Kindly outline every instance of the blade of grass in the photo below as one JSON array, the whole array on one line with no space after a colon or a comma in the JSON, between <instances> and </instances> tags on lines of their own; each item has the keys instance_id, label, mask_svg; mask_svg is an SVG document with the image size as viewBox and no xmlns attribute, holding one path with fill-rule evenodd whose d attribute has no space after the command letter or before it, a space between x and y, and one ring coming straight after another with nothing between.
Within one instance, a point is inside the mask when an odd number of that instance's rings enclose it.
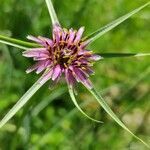
<instances>
[{"instance_id":1,"label":"blade of grass","mask_svg":"<svg viewBox=\"0 0 150 150\"><path fill-rule=\"evenodd\" d=\"M74 95L73 89L71 85L70 87L68 84L68 88L70 96L74 104L78 109L81 113L89 119L95 122L102 123L104 122L97 120L96 120L87 115L81 108L78 104Z\"/></svg>"},{"instance_id":2,"label":"blade of grass","mask_svg":"<svg viewBox=\"0 0 150 150\"><path fill-rule=\"evenodd\" d=\"M116 58L127 57L137 57L150 56L150 53L96 53L99 55L103 58L105 59L106 58L115 58L118 57Z\"/></svg>"},{"instance_id":3,"label":"blade of grass","mask_svg":"<svg viewBox=\"0 0 150 150\"><path fill-rule=\"evenodd\" d=\"M94 88L91 90L88 89L91 94L95 97L98 102L109 115L118 123L121 127L127 131L133 136L140 141L146 146L149 148L150 148L150 146L141 139L138 137L125 126L125 125L116 115L111 109L105 101L101 96L101 94L100 96Z\"/></svg>"},{"instance_id":4,"label":"blade of grass","mask_svg":"<svg viewBox=\"0 0 150 150\"><path fill-rule=\"evenodd\" d=\"M15 114L27 103L30 99L42 86L46 81L41 84L40 82L43 77L43 76L37 80L32 86L19 100L9 111L0 122L0 128L2 128Z\"/></svg>"},{"instance_id":5,"label":"blade of grass","mask_svg":"<svg viewBox=\"0 0 150 150\"><path fill-rule=\"evenodd\" d=\"M51 0L45 0L46 4L48 8L48 9L51 19L53 27L55 25L60 25L59 21L57 17L56 13Z\"/></svg>"},{"instance_id":6,"label":"blade of grass","mask_svg":"<svg viewBox=\"0 0 150 150\"><path fill-rule=\"evenodd\" d=\"M39 47L39 45L34 43L24 41L12 38L11 38L4 36L0 35L0 43L1 43L15 47L21 49L25 50L29 48L35 47Z\"/></svg>"},{"instance_id":7,"label":"blade of grass","mask_svg":"<svg viewBox=\"0 0 150 150\"><path fill-rule=\"evenodd\" d=\"M136 9L117 19L105 26L99 29L83 39L83 41L87 41L87 43L90 43L94 41L109 31L116 27L123 22L132 16L137 13L144 8L150 4L150 1L148 2L140 7L139 7Z\"/></svg>"}]
</instances>

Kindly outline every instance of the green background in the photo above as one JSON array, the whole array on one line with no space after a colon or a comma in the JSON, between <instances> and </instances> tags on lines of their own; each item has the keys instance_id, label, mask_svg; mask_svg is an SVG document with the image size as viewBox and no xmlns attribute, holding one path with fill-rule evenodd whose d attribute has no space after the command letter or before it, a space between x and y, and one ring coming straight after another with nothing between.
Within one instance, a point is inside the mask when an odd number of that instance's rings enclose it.
<instances>
[{"instance_id":1,"label":"green background","mask_svg":"<svg viewBox=\"0 0 150 150\"><path fill-rule=\"evenodd\" d=\"M92 122L83 116L75 107L70 99L65 81L62 79L59 84L54 86L52 81L43 86L33 97L0 131L0 150L147 150L144 146L125 131L112 120L85 88L79 84L76 88L78 94L77 99L80 104L84 103L83 108L87 114L105 122L103 124L99 124ZM140 137L148 143L150 143L150 69L150 61L149 57L142 57L138 58L117 58L101 60L94 65L95 75L90 77L96 88L103 96L109 105L114 111L134 133ZM117 18L147 2L146 0L84 0L54 0L54 5L60 21L63 26L67 28L72 27L78 29L81 25L86 27L85 35L90 33ZM44 0L0 0L0 34L20 39L25 40L27 35L43 36L50 37L52 28L50 19L46 5ZM40 76L33 73L27 75L25 71L28 66L33 65L33 60L22 57L22 50L4 45L0 43L0 118L2 118L8 111ZM149 52L150 48L150 15L149 8L147 7L110 32L106 34L92 44L89 48L95 52Z\"/></svg>"}]
</instances>

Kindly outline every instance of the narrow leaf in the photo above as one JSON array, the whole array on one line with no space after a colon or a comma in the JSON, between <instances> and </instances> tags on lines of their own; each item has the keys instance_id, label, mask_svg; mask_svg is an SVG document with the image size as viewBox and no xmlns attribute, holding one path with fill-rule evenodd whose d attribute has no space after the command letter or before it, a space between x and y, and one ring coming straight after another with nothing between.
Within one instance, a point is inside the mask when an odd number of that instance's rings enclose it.
<instances>
[{"instance_id":1,"label":"narrow leaf","mask_svg":"<svg viewBox=\"0 0 150 150\"><path fill-rule=\"evenodd\" d=\"M127 131L133 136L140 141L146 146L149 148L150 148L150 146L141 139L138 137L125 126L125 125L116 115L111 109L105 101L101 96L101 94L100 96L94 88L91 90L88 89L93 96L95 97L98 102L109 115L118 123L121 127Z\"/></svg>"},{"instance_id":2,"label":"narrow leaf","mask_svg":"<svg viewBox=\"0 0 150 150\"><path fill-rule=\"evenodd\" d=\"M116 58L127 57L137 57L150 56L150 53L96 53L99 55L104 59L107 58L115 58L118 57Z\"/></svg>"},{"instance_id":3,"label":"narrow leaf","mask_svg":"<svg viewBox=\"0 0 150 150\"><path fill-rule=\"evenodd\" d=\"M20 49L26 50L27 48L38 47L39 47L39 45L34 43L27 42L12 38L11 38L4 36L0 35L0 43L1 43L15 47L19 48Z\"/></svg>"},{"instance_id":4,"label":"narrow leaf","mask_svg":"<svg viewBox=\"0 0 150 150\"><path fill-rule=\"evenodd\" d=\"M89 43L94 41L103 35L117 26L132 16L137 13L144 8L150 4L150 1L140 7L123 16L119 18L105 26L99 29L93 33L83 39L83 41L87 41Z\"/></svg>"},{"instance_id":5,"label":"narrow leaf","mask_svg":"<svg viewBox=\"0 0 150 150\"><path fill-rule=\"evenodd\" d=\"M22 96L19 100L9 111L0 122L0 128L2 128L15 114L27 103L30 99L39 89L46 81L45 82L41 84L40 82L43 77L43 76L38 80L37 80L29 90Z\"/></svg>"},{"instance_id":6,"label":"narrow leaf","mask_svg":"<svg viewBox=\"0 0 150 150\"><path fill-rule=\"evenodd\" d=\"M48 9L51 19L53 26L57 24L57 25L61 25L60 24L55 11L51 0L45 0L46 2L46 6L47 4Z\"/></svg>"},{"instance_id":7,"label":"narrow leaf","mask_svg":"<svg viewBox=\"0 0 150 150\"><path fill-rule=\"evenodd\" d=\"M73 87L68 85L69 93L72 100L74 104L83 115L84 115L89 119L95 122L102 123L104 123L98 120L96 120L87 115L81 108L78 104L74 95L74 93L72 88Z\"/></svg>"}]
</instances>

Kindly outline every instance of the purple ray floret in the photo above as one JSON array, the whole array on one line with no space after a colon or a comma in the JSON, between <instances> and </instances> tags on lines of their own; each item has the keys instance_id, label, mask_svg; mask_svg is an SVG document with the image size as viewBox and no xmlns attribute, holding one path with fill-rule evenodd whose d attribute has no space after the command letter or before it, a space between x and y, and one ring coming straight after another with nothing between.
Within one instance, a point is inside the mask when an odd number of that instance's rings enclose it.
<instances>
[{"instance_id":1,"label":"purple ray floret","mask_svg":"<svg viewBox=\"0 0 150 150\"><path fill-rule=\"evenodd\" d=\"M28 57L33 57L33 58L36 62L34 65L29 68L28 68L26 72L29 73L35 70L37 74L41 73L42 71L46 70L46 72L44 72L43 79L41 82L43 82L48 79L52 79L54 81L58 81L62 75L63 73L65 76L66 80L68 84L73 86L76 82L80 82L90 89L92 88L92 85L89 79L89 74L93 74L93 70L91 68L93 64L93 62L99 60L101 57L97 55L93 54L93 52L86 49L87 43L87 42L82 40L82 36L84 31L84 27L82 27L77 31L70 29L71 30L63 29L57 25L55 25L53 29L53 38L51 39L39 36L39 37L28 36L27 38L37 43L42 47L38 48L29 49L23 52L23 56Z\"/></svg>"}]
</instances>

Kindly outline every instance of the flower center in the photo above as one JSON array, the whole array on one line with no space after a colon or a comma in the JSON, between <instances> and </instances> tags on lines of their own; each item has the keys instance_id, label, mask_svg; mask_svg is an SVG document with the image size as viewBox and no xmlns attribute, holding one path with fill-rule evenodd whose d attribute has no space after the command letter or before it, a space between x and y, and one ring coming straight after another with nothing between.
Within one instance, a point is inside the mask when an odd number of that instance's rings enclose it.
<instances>
[{"instance_id":1,"label":"flower center","mask_svg":"<svg viewBox=\"0 0 150 150\"><path fill-rule=\"evenodd\" d=\"M68 68L69 66L69 64L70 66L75 59L76 61L78 49L78 46L74 45L72 45L68 46L67 43L68 42L60 42L59 44L53 47L55 49L53 49L54 51L53 52L54 56L53 54L54 58L53 57L54 61L54 65L58 64L62 67L64 68Z\"/></svg>"},{"instance_id":2,"label":"flower center","mask_svg":"<svg viewBox=\"0 0 150 150\"><path fill-rule=\"evenodd\" d=\"M71 50L69 49L63 49L59 56L58 55L57 63L61 65L61 66L65 68L69 67L70 64L71 66L71 64L75 58L75 55L73 55Z\"/></svg>"}]
</instances>

